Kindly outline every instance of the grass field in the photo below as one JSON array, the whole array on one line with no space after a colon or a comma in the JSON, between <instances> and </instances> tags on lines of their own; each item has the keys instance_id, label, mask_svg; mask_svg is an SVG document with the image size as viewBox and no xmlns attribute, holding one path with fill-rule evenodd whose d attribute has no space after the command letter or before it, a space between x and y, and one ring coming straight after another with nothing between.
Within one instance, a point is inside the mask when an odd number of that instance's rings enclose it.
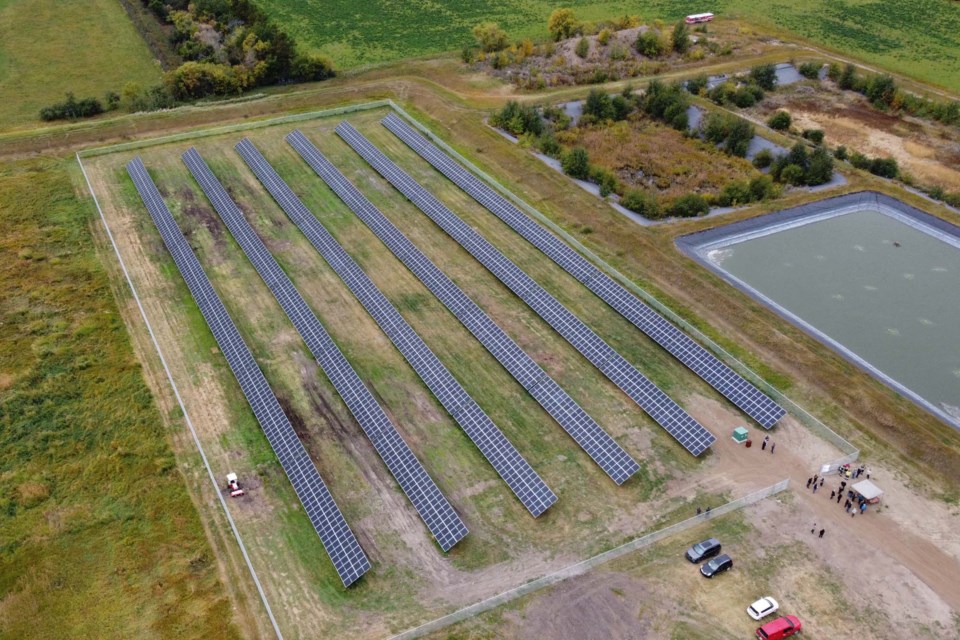
<instances>
[{"instance_id":1,"label":"grass field","mask_svg":"<svg viewBox=\"0 0 960 640\"><path fill-rule=\"evenodd\" d=\"M888 3L875 0L813 0L757 2L753 0L719 0L705 5L701 0L651 0L641 3L612 0L586 0L570 3L542 0L474 0L467 2L433 2L422 0L401 3L382 1L356 3L345 0L257 0L261 5L307 48L327 52L341 69L452 50L474 43L470 29L481 21L494 20L507 30L511 38L547 38L546 19L555 6L572 6L582 20L597 20L625 14L639 14L645 19L675 20L687 14L708 9L722 16L739 16L766 26L788 30L813 42L933 84L960 92L960 4L943 0L897 0Z\"/></svg>"},{"instance_id":2,"label":"grass field","mask_svg":"<svg viewBox=\"0 0 960 640\"><path fill-rule=\"evenodd\" d=\"M0 0L0 97L0 129L9 129L37 123L40 108L63 99L66 92L72 92L78 97L94 96L102 100L107 91L120 91L125 83L131 81L147 86L161 81L160 69L118 0Z\"/></svg>"},{"instance_id":3,"label":"grass field","mask_svg":"<svg viewBox=\"0 0 960 640\"><path fill-rule=\"evenodd\" d=\"M66 161L48 160L8 164L0 168L0 210L4 210L0 255L0 457L0 638L165 638L237 637L232 606L218 577L216 556L208 543L169 443L169 436L134 355L105 270L94 248L90 232L96 213L90 201L77 199Z\"/></svg>"}]
</instances>

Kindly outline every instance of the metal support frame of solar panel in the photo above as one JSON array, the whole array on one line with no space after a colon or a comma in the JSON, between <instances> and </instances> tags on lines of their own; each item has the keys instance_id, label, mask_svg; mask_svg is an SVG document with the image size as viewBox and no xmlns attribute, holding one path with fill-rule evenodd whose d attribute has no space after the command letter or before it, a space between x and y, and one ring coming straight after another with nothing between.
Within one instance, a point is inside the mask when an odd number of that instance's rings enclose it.
<instances>
[{"instance_id":1,"label":"metal support frame of solar panel","mask_svg":"<svg viewBox=\"0 0 960 640\"><path fill-rule=\"evenodd\" d=\"M192 148L181 157L227 227L285 312L388 468L442 549L448 551L467 534L467 528L395 427L293 284L249 224L236 204L196 150Z\"/></svg>"},{"instance_id":2,"label":"metal support frame of solar panel","mask_svg":"<svg viewBox=\"0 0 960 640\"><path fill-rule=\"evenodd\" d=\"M294 193L253 145L246 139L236 146L237 151L280 206L357 298L450 415L460 426L532 515L536 518L556 501L557 497L412 328L360 267Z\"/></svg>"},{"instance_id":3,"label":"metal support frame of solar panel","mask_svg":"<svg viewBox=\"0 0 960 640\"><path fill-rule=\"evenodd\" d=\"M550 258L653 340L762 426L769 429L786 414L784 409L649 306L527 215L496 191L431 143L395 114L389 114L382 122L386 127L435 168Z\"/></svg>"},{"instance_id":4,"label":"metal support frame of solar panel","mask_svg":"<svg viewBox=\"0 0 960 640\"><path fill-rule=\"evenodd\" d=\"M128 163L127 170L214 337L217 342L280 463L344 585L349 586L362 576L371 565L322 479L222 302L166 205L140 158L136 157Z\"/></svg>"},{"instance_id":5,"label":"metal support frame of solar panel","mask_svg":"<svg viewBox=\"0 0 960 640\"><path fill-rule=\"evenodd\" d=\"M652 418L693 455L698 456L715 441L715 437L586 325L489 242L395 164L372 144L358 145L356 140L363 137L358 132L348 143L379 173L482 264L643 409Z\"/></svg>"},{"instance_id":6,"label":"metal support frame of solar panel","mask_svg":"<svg viewBox=\"0 0 960 640\"><path fill-rule=\"evenodd\" d=\"M608 475L619 485L640 469L639 465L576 402L471 299L405 236L310 142L306 141L298 151L324 181L341 199L457 318ZM354 131L347 123L341 123L336 130L341 137L348 136Z\"/></svg>"}]
</instances>

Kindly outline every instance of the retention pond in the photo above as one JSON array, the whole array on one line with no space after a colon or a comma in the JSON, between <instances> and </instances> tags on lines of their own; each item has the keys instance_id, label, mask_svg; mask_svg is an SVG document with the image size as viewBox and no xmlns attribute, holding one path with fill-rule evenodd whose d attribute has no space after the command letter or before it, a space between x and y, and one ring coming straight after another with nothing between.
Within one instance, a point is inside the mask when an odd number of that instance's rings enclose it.
<instances>
[{"instance_id":1,"label":"retention pond","mask_svg":"<svg viewBox=\"0 0 960 640\"><path fill-rule=\"evenodd\" d=\"M960 425L960 228L886 196L869 191L834 198L682 237L677 243L686 253L850 359L959 429Z\"/></svg>"}]
</instances>

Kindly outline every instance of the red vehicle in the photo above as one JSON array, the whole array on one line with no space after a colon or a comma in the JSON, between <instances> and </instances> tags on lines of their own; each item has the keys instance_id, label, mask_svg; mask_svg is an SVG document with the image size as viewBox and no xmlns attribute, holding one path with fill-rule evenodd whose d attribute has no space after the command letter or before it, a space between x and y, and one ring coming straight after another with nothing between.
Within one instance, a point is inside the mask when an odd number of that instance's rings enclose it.
<instances>
[{"instance_id":1,"label":"red vehicle","mask_svg":"<svg viewBox=\"0 0 960 640\"><path fill-rule=\"evenodd\" d=\"M760 627L756 630L756 637L760 640L781 640L792 636L800 632L802 628L802 623L796 616L784 616L768 623Z\"/></svg>"}]
</instances>

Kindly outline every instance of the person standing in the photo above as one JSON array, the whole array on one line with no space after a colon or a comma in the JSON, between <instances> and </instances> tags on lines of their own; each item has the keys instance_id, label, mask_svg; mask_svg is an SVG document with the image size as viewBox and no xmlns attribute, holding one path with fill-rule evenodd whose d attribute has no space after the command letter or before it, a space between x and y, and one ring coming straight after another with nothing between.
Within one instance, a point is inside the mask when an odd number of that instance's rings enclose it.
<instances>
[{"instance_id":1,"label":"person standing","mask_svg":"<svg viewBox=\"0 0 960 640\"><path fill-rule=\"evenodd\" d=\"M821 478L819 484L821 488L826 480L823 478Z\"/></svg>"},{"instance_id":2,"label":"person standing","mask_svg":"<svg viewBox=\"0 0 960 640\"><path fill-rule=\"evenodd\" d=\"M833 500L836 495L836 491L832 489L830 499Z\"/></svg>"},{"instance_id":3,"label":"person standing","mask_svg":"<svg viewBox=\"0 0 960 640\"><path fill-rule=\"evenodd\" d=\"M813 478L808 478L806 485L806 488L810 488L812 481L813 483Z\"/></svg>"},{"instance_id":4,"label":"person standing","mask_svg":"<svg viewBox=\"0 0 960 640\"><path fill-rule=\"evenodd\" d=\"M770 453L773 454L775 449L776 443L774 442L771 443ZM868 476L869 478L869 473Z\"/></svg>"},{"instance_id":5,"label":"person standing","mask_svg":"<svg viewBox=\"0 0 960 640\"><path fill-rule=\"evenodd\" d=\"M821 528L819 532L819 539L821 539L823 538L825 533L825 529L823 528Z\"/></svg>"},{"instance_id":6,"label":"person standing","mask_svg":"<svg viewBox=\"0 0 960 640\"><path fill-rule=\"evenodd\" d=\"M867 508L867 504L866 502L862 502L860 506L860 510L861 514L865 513L865 512Z\"/></svg>"},{"instance_id":7,"label":"person standing","mask_svg":"<svg viewBox=\"0 0 960 640\"><path fill-rule=\"evenodd\" d=\"M813 493L815 494L820 486L819 484L814 484L813 487Z\"/></svg>"},{"instance_id":8,"label":"person standing","mask_svg":"<svg viewBox=\"0 0 960 640\"><path fill-rule=\"evenodd\" d=\"M769 435L766 435L763 440L762 443L761 450L765 450L767 446L769 439Z\"/></svg>"},{"instance_id":9,"label":"person standing","mask_svg":"<svg viewBox=\"0 0 960 640\"><path fill-rule=\"evenodd\" d=\"M811 529L811 534L814 534L816 530L816 522L814 522Z\"/></svg>"},{"instance_id":10,"label":"person standing","mask_svg":"<svg viewBox=\"0 0 960 640\"><path fill-rule=\"evenodd\" d=\"M842 496L842 491L838 491L837 500L837 504L839 504L841 499L842 499L843 495Z\"/></svg>"}]
</instances>

